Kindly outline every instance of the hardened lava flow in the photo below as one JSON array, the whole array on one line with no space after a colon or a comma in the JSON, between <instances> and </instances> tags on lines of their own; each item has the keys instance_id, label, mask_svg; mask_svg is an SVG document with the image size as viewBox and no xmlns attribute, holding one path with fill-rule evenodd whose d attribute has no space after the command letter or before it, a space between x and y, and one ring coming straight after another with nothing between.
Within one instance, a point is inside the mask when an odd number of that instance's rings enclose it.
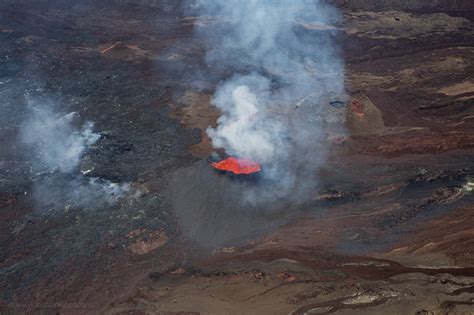
<instances>
[{"instance_id":1,"label":"hardened lava flow","mask_svg":"<svg viewBox=\"0 0 474 315\"><path fill-rule=\"evenodd\" d=\"M256 23L255 17L272 1L247 1L253 10L243 15L242 1L203 1L206 7L189 6L193 1L78 0L0 0L0 313L129 314L473 314L474 250L472 235L474 228L474 4L470 1L350 1L278 1L270 15L260 14L265 23ZM291 3L305 4L302 17Z\"/></svg>"}]
</instances>

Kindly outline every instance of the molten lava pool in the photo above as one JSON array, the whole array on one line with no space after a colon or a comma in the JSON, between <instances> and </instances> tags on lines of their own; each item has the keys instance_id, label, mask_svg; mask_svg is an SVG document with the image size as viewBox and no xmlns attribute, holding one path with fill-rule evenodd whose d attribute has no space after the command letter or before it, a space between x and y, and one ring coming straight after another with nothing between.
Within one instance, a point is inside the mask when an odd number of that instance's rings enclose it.
<instances>
[{"instance_id":1,"label":"molten lava pool","mask_svg":"<svg viewBox=\"0 0 474 315\"><path fill-rule=\"evenodd\" d=\"M260 172L261 170L261 166L259 163L255 162L245 159L232 157L227 158L217 162L211 162L210 165L216 169L222 171L230 172L239 175L243 174L248 175Z\"/></svg>"}]
</instances>

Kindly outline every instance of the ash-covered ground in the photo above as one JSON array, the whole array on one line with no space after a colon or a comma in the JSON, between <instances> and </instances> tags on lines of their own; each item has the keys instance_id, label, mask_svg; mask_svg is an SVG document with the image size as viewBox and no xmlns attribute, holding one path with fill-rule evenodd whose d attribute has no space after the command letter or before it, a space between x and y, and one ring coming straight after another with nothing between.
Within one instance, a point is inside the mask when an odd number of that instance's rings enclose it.
<instances>
[{"instance_id":1,"label":"ash-covered ground","mask_svg":"<svg viewBox=\"0 0 474 315\"><path fill-rule=\"evenodd\" d=\"M474 246L473 242L474 140L474 5L468 1L332 1L341 11L341 19L333 25L299 22L299 32L310 38L316 32L327 32L340 44L345 66L345 95L309 96L284 113L284 117L315 116L325 131L318 139L326 144L325 162L317 167L316 184L308 194L259 204L248 203L241 194L259 190L263 182L238 181L215 173L205 161L213 149L205 129L215 126L220 113L210 102L217 86L232 74L228 67L206 61L206 42L195 34L196 27L226 23L212 16L194 16L177 1L4 1L0 2L0 210L0 306L3 313L197 314L468 314L474 312ZM318 112L307 113L304 108L317 106Z\"/></svg>"}]
</instances>

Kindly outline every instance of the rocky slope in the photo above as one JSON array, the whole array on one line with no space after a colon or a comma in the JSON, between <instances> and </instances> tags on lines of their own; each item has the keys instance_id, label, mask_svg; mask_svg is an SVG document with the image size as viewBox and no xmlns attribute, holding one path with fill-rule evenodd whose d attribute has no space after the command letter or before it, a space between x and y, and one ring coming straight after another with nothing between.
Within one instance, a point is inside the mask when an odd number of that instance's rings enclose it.
<instances>
[{"instance_id":1,"label":"rocky slope","mask_svg":"<svg viewBox=\"0 0 474 315\"><path fill-rule=\"evenodd\" d=\"M347 96L335 100L333 94L317 100L323 117L338 116L329 123L326 138L330 151L328 162L319 172L320 184L307 200L259 208L240 206L231 193L242 184L213 173L204 160L212 149L203 129L214 124L219 114L209 103L214 89L225 73L211 66L202 76L189 75L205 67L203 44L193 36L193 25L210 21L187 16L180 4L172 1L144 1L78 2L72 7L63 1L0 1L0 87L1 105L0 200L0 297L2 313L36 312L134 314L242 314L469 314L473 311L474 253L473 243L474 133L473 4L469 1L334 1L342 10L341 23L328 28L342 44L346 67ZM18 141L31 99L54 101L62 113L77 112L83 121L92 121L101 138L85 152L76 174L41 173ZM131 187L131 191L116 202L82 203L71 197L67 188L78 180L86 183L91 178ZM38 204L38 184L58 194L42 194ZM321 25L302 25L305 32L321 31ZM91 199L90 190L80 198Z\"/></svg>"}]
</instances>

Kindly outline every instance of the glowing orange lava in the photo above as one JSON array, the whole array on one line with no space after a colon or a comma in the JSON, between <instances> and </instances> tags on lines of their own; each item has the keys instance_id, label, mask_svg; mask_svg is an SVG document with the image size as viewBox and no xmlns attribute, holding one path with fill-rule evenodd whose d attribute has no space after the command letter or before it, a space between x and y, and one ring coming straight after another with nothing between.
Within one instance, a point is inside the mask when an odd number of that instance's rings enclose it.
<instances>
[{"instance_id":1,"label":"glowing orange lava","mask_svg":"<svg viewBox=\"0 0 474 315\"><path fill-rule=\"evenodd\" d=\"M211 166L219 170L224 171L231 172L235 174L245 174L247 175L259 172L261 171L261 167L259 163L244 159L231 157L222 160L218 162L211 162Z\"/></svg>"}]
</instances>

